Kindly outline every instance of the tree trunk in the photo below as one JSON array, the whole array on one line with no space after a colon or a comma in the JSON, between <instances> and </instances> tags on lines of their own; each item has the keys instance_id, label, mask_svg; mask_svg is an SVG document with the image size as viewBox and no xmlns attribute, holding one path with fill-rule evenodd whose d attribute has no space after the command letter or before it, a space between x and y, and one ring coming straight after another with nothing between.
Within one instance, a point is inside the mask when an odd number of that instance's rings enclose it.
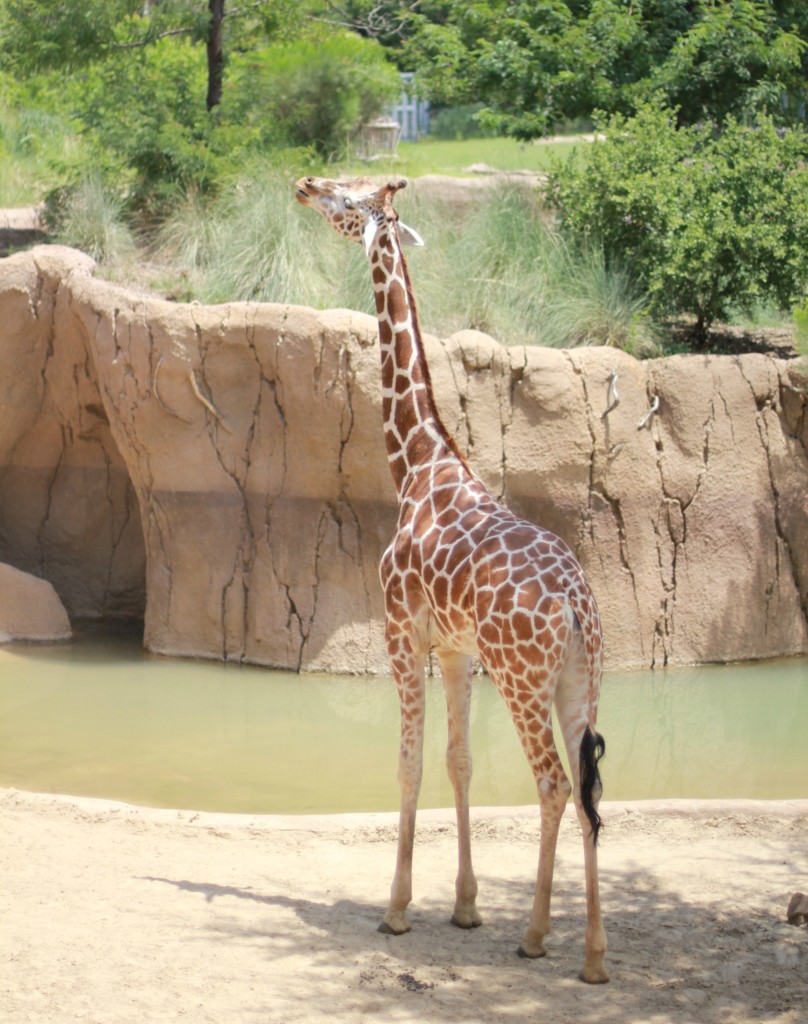
<instances>
[{"instance_id":1,"label":"tree trunk","mask_svg":"<svg viewBox=\"0 0 808 1024\"><path fill-rule=\"evenodd\" d=\"M222 45L222 24L224 16L224 0L209 0L209 6L211 17L207 41L208 84L207 101L208 112L221 102L224 57Z\"/></svg>"}]
</instances>

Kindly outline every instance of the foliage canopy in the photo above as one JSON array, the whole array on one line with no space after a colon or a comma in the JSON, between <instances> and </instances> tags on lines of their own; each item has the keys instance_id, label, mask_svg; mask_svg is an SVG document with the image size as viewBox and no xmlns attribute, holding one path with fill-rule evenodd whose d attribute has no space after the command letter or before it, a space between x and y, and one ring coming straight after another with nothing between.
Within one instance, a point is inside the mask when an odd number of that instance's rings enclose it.
<instances>
[{"instance_id":1,"label":"foliage canopy","mask_svg":"<svg viewBox=\"0 0 808 1024\"><path fill-rule=\"evenodd\" d=\"M453 105L481 100L486 106L481 119L502 133L525 139L537 138L565 120L591 117L595 110L629 114L654 97L678 110L681 123L692 124L704 120L723 121L730 113L743 120L764 113L786 122L800 116L808 79L808 6L799 0L497 0L432 0L418 4L350 0L339 9L358 29L378 34L403 69L416 71L420 86L439 104Z\"/></svg>"},{"instance_id":2,"label":"foliage canopy","mask_svg":"<svg viewBox=\"0 0 808 1024\"><path fill-rule=\"evenodd\" d=\"M55 169L64 184L81 180L87 160L128 196L128 207L157 212L177 190L217 188L252 150L304 146L323 158L342 155L359 125L376 114L400 87L398 75L379 44L343 29L335 31L306 16L308 2L293 4L291 0L263 0L242 5L219 4L225 61L222 100L212 110L210 46L214 21L206 0L89 0L79 6L63 0L7 0L0 8L0 74L14 79L18 105L46 107L73 121L85 146Z\"/></svg>"}]
</instances>

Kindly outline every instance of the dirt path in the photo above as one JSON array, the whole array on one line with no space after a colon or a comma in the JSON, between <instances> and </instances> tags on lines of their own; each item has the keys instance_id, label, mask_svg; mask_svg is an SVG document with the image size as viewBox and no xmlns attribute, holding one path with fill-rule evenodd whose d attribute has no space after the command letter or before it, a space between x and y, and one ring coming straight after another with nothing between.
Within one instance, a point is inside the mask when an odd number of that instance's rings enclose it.
<instances>
[{"instance_id":1,"label":"dirt path","mask_svg":"<svg viewBox=\"0 0 808 1024\"><path fill-rule=\"evenodd\" d=\"M452 904L455 846L450 812L423 812L417 841L413 932L397 939L376 932L393 867L395 822L390 814L323 818L243 817L156 811L94 801L0 791L0 1005L7 1024L190 1022L342 1023L366 1020L452 1022L527 1021L678 1024L808 1021L808 929L784 923L789 894L808 887L808 802L606 805L601 862L612 984L591 989L576 980L582 949L581 843L576 823L565 819L559 846L554 932L544 961L522 961L514 953L530 903L535 872L537 819L533 809L475 811L475 852L485 927L465 933L447 923Z\"/></svg>"}]
</instances>

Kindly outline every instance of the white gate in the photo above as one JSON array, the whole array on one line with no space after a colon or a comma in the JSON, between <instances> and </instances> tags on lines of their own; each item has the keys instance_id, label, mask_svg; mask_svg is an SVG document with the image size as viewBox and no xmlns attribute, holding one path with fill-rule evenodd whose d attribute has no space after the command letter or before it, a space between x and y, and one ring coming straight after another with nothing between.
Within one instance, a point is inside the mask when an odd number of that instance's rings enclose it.
<instances>
[{"instance_id":1,"label":"white gate","mask_svg":"<svg viewBox=\"0 0 808 1024\"><path fill-rule=\"evenodd\" d=\"M414 73L401 73L403 88L402 94L397 104L386 111L387 115L399 123L401 130L398 140L408 142L413 142L429 132L429 103L425 100L419 100L412 86Z\"/></svg>"}]
</instances>

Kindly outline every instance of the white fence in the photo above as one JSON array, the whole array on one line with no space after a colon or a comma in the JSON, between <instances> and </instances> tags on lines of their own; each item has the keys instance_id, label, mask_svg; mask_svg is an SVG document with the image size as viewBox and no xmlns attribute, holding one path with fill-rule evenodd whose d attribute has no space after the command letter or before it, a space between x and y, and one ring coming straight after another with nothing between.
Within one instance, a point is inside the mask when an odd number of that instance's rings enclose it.
<instances>
[{"instance_id":1,"label":"white fence","mask_svg":"<svg viewBox=\"0 0 808 1024\"><path fill-rule=\"evenodd\" d=\"M397 104L386 111L386 115L399 123L401 129L398 141L413 142L429 132L429 103L425 100L419 100L412 87L413 73L401 73L403 88L402 94Z\"/></svg>"}]
</instances>

